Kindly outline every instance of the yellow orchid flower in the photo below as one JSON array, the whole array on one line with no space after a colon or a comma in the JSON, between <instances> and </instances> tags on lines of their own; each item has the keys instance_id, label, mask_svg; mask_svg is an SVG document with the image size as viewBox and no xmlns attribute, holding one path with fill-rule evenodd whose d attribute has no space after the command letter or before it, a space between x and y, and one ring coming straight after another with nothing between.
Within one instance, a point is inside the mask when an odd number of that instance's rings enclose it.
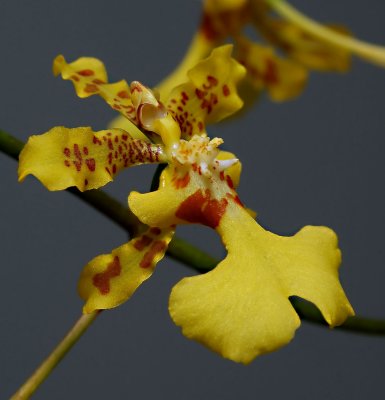
<instances>
[{"instance_id":1,"label":"yellow orchid flower","mask_svg":"<svg viewBox=\"0 0 385 400\"><path fill-rule=\"evenodd\" d=\"M169 305L171 317L187 337L197 340L226 358L247 364L260 354L275 350L289 342L301 322L289 300L289 296L299 296L316 304L330 326L338 325L354 313L338 280L338 270L341 258L335 233L327 227L306 226L292 237L281 237L263 229L244 207L236 192L240 171L240 164L233 154L219 151L219 147L223 142L221 138L208 139L205 126L233 114L243 106L235 87L245 74L245 68L231 58L232 46L228 45L214 49L212 54L189 71L187 82L175 87L164 101L155 97L151 90L136 81L128 85L125 81L109 84L104 66L100 61L92 58L82 58L68 64L61 55L54 61L54 72L73 82L77 94L82 97L98 94L129 120L130 131L118 129L94 132L89 128L71 128L57 127L40 136L32 136L20 155L19 176L21 181L29 174L35 175L50 191L76 185L81 191L99 187L109 182L123 168L143 163L168 163L161 175L158 190L144 194L133 192L128 196L128 204L133 212L147 227L146 231L106 255L100 255L89 262L81 273L78 292L85 301L84 313L115 307L131 297L140 284L150 277L156 265L162 258L178 224L201 224L217 230L229 254L215 269L203 275L183 279L172 290Z\"/></svg>"}]
</instances>

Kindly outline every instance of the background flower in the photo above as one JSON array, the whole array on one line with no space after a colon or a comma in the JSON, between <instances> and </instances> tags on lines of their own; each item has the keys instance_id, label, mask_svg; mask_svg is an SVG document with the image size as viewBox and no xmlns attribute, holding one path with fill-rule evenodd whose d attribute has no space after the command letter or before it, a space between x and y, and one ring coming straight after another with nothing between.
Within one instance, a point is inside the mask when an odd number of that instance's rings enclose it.
<instances>
[{"instance_id":1,"label":"background flower","mask_svg":"<svg viewBox=\"0 0 385 400\"><path fill-rule=\"evenodd\" d=\"M314 74L305 92L293 103L278 106L262 100L246 117L210 130L211 135L224 136L226 145L242 159L244 169L239 190L246 203L258 211L262 221L281 233L291 233L307 223L323 223L332 227L339 233L344 254L342 282L358 313L383 317L384 241L384 132L383 101L384 71L356 60L350 73L345 76ZM292 345L245 368L222 360L196 344L185 340L168 317L167 304L170 288L181 278L193 272L166 259L161 269L130 303L101 317L41 389L36 398L61 400L81 395L82 386L87 389L85 396L147 398L156 393L172 399L180 397L190 399L215 397L231 399L241 395L245 398L279 398L283 390L288 398L337 399L344 397L373 397L382 389L383 339L332 332L305 323ZM200 18L200 2L134 2L119 0L109 5L104 1L42 1L31 3L6 0L1 5L2 94L1 127L25 140L30 134L42 132L57 124L76 126L92 124L94 129L103 129L114 114L100 99L76 100L71 85L53 77L50 70L52 58L61 51L72 59L84 54L103 58L110 67L111 78L133 77L154 85L174 67L188 44ZM2 185L1 194L2 282L6 282L0 294L3 306L1 340L1 391L10 394L54 345L79 314L82 304L76 293L76 282L82 266L99 251L107 251L126 240L126 234L105 218L65 193L49 193L32 179L22 185L16 183L16 162L1 155ZM339 21L350 27L357 36L378 42L384 39L384 1L370 0L370 7L356 1L314 2L298 0L295 5L314 17L326 21ZM128 184L140 191L147 191L152 174L151 166L126 171L109 190L125 202ZM201 227L187 228L185 232L207 249L222 256L221 246L208 229L205 237ZM28 285L15 285L21 274ZM156 370L149 385L149 370Z\"/></svg>"}]
</instances>

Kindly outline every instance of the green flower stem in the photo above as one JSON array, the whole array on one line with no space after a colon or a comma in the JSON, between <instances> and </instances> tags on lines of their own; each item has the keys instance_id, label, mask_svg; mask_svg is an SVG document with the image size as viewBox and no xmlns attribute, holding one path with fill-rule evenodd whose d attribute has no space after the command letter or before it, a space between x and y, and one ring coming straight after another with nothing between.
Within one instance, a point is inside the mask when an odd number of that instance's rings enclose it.
<instances>
[{"instance_id":1,"label":"green flower stem","mask_svg":"<svg viewBox=\"0 0 385 400\"><path fill-rule=\"evenodd\" d=\"M128 208L100 190L94 190L82 193L75 189L66 189L71 193L76 195L83 200L94 207L124 229L130 232L136 232L142 228L133 225L138 221ZM212 269L219 261L175 235L169 246L167 254L173 258L193 268L199 272L206 272ZM356 316L350 318L342 325L337 329L342 329L369 334L378 334L385 335L385 320L370 319ZM302 319L316 323L325 324L323 319L316 307L311 304L295 298L291 302ZM0 150L16 159L18 158L18 154L23 147L23 143L0 130Z\"/></svg>"},{"instance_id":2,"label":"green flower stem","mask_svg":"<svg viewBox=\"0 0 385 400\"><path fill-rule=\"evenodd\" d=\"M300 12L284 0L265 0L268 5L278 14L285 19L300 27L306 32L323 41L351 52L364 59L375 64L385 67L385 47L368 43L339 33L311 19Z\"/></svg>"},{"instance_id":3,"label":"green flower stem","mask_svg":"<svg viewBox=\"0 0 385 400\"><path fill-rule=\"evenodd\" d=\"M24 400L29 399L31 395L35 392L40 385L49 375L55 367L66 354L79 339L95 319L100 312L99 310L90 314L82 315L69 332L53 351L43 362L11 398L10 400Z\"/></svg>"}]
</instances>

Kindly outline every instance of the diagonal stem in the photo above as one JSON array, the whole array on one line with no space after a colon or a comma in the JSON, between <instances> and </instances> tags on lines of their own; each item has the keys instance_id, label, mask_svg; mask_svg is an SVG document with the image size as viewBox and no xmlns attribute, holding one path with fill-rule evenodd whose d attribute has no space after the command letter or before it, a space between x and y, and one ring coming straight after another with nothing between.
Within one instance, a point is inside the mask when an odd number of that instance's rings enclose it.
<instances>
[{"instance_id":1,"label":"diagonal stem","mask_svg":"<svg viewBox=\"0 0 385 400\"><path fill-rule=\"evenodd\" d=\"M134 233L139 229L136 218L128 208L107 194L99 190L93 190L88 192L82 193L75 189L68 189L66 190L75 195L108 217L121 227L129 232ZM173 258L202 273L211 270L219 261L206 253L180 238L174 236L169 246L167 254ZM385 320L364 318L365 317L355 316L347 319L342 325L336 328L360 333L385 335ZM302 319L319 324L326 325L318 309L312 304L296 298L291 299L294 307ZM24 144L10 135L0 130L0 150L17 160L20 152Z\"/></svg>"},{"instance_id":2,"label":"diagonal stem","mask_svg":"<svg viewBox=\"0 0 385 400\"><path fill-rule=\"evenodd\" d=\"M47 377L61 360L79 339L95 319L101 311L96 311L90 314L83 314L64 338L52 352L35 371L10 399L11 400L25 400L30 398L30 397Z\"/></svg>"}]
</instances>

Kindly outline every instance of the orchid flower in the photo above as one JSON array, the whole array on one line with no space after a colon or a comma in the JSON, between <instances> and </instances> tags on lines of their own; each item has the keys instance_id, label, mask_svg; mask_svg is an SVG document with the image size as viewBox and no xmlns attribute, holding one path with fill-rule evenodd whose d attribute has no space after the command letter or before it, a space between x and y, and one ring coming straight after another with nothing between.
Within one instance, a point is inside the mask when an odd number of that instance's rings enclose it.
<instances>
[{"instance_id":1,"label":"orchid flower","mask_svg":"<svg viewBox=\"0 0 385 400\"><path fill-rule=\"evenodd\" d=\"M158 190L143 194L131 192L128 197L129 208L147 228L137 236L108 254L97 256L86 265L80 277L79 292L85 302L84 313L115 307L129 299L140 285L151 276L157 263L163 258L178 224L202 224L215 230L220 236L228 253L216 268L206 274L182 279L172 290L169 303L170 316L187 337L196 340L225 357L237 362L248 364L258 355L276 350L290 341L301 322L289 300L289 296L299 296L315 304L331 327L341 324L354 313L339 282L338 274L341 258L336 235L331 229L321 226L307 226L291 237L278 236L262 228L244 207L236 192L241 170L240 162L233 154L219 150L223 140L219 138L209 139L205 127L233 114L243 106L237 91L237 85L246 73L245 68L231 57L232 45L215 48L209 57L201 61L188 72L185 82L175 87L166 98L159 98L147 87L136 81L128 85L125 80L109 84L104 64L94 58L81 58L68 64L62 55L54 60L54 73L72 81L79 97L98 95L127 119L128 130L112 129L96 132L88 127L74 128L56 127L44 134L31 137L20 155L19 179L23 180L28 174L34 175L50 190L61 190L75 185L80 191L102 187L124 168L145 163L167 163L161 175Z\"/></svg>"}]
</instances>

